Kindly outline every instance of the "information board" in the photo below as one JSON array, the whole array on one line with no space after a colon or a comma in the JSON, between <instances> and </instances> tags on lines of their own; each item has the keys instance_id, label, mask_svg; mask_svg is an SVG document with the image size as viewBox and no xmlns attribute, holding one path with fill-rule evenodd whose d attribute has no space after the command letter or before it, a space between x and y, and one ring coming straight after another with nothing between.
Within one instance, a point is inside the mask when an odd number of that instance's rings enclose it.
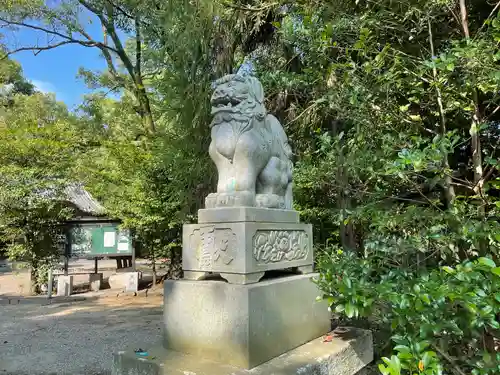
<instances>
[{"instance_id":1,"label":"information board","mask_svg":"<svg viewBox=\"0 0 500 375\"><path fill-rule=\"evenodd\" d=\"M117 255L124 256L132 255L133 250L130 232L128 229L120 230L117 225L109 224L94 224L86 223L74 225L70 230L69 241L70 257L76 257L89 258L93 257Z\"/></svg>"}]
</instances>

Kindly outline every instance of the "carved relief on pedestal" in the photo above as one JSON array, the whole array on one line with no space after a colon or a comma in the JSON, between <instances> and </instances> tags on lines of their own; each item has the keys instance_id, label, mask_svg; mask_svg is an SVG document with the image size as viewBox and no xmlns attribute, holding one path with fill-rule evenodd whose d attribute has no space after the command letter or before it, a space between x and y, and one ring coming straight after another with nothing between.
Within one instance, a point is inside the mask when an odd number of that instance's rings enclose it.
<instances>
[{"instance_id":1,"label":"carved relief on pedestal","mask_svg":"<svg viewBox=\"0 0 500 375\"><path fill-rule=\"evenodd\" d=\"M190 243L190 247L196 249L196 257L199 263L199 269L204 270L211 270L216 264L221 263L228 265L234 260L234 252L236 245L236 235L230 228L216 228L213 226L206 226L200 228L194 229L189 238Z\"/></svg>"},{"instance_id":2,"label":"carved relief on pedestal","mask_svg":"<svg viewBox=\"0 0 500 375\"><path fill-rule=\"evenodd\" d=\"M308 236L306 232L297 230L258 230L253 238L253 255L257 263L264 264L291 261L302 260L306 259L309 253L310 249Z\"/></svg>"}]
</instances>

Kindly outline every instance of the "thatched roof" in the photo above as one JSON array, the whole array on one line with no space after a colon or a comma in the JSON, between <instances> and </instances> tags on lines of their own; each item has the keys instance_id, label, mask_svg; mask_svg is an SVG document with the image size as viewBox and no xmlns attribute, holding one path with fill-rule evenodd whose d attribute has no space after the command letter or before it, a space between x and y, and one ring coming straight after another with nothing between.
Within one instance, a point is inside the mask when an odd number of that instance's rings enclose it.
<instances>
[{"instance_id":1,"label":"thatched roof","mask_svg":"<svg viewBox=\"0 0 500 375\"><path fill-rule=\"evenodd\" d=\"M74 183L65 188L64 192L67 198L67 200L76 206L82 212L97 216L105 214L105 209L98 201L93 198L89 192L85 190L81 184Z\"/></svg>"}]
</instances>

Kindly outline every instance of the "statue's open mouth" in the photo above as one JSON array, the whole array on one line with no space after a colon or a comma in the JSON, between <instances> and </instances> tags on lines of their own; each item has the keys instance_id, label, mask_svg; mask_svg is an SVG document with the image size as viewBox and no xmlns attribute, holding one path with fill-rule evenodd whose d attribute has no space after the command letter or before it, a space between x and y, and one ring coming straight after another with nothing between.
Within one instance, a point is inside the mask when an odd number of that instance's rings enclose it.
<instances>
[{"instance_id":1,"label":"statue's open mouth","mask_svg":"<svg viewBox=\"0 0 500 375\"><path fill-rule=\"evenodd\" d=\"M241 100L237 99L237 98L225 96L220 96L222 97L218 97L212 98L211 102L212 106L212 113L215 113L221 111L232 111L234 107L237 107L241 102Z\"/></svg>"}]
</instances>

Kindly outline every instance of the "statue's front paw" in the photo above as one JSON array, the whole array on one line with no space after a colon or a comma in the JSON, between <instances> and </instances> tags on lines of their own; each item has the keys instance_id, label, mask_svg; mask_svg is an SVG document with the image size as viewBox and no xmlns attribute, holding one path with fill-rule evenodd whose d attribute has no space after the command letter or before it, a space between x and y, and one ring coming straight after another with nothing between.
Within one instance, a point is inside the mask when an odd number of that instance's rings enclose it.
<instances>
[{"instance_id":1,"label":"statue's front paw","mask_svg":"<svg viewBox=\"0 0 500 375\"><path fill-rule=\"evenodd\" d=\"M224 193L219 193L217 199L217 207L240 207L244 206L249 207L255 206L255 196L252 192L248 191L238 191L234 192Z\"/></svg>"},{"instance_id":2,"label":"statue's front paw","mask_svg":"<svg viewBox=\"0 0 500 375\"><path fill-rule=\"evenodd\" d=\"M231 193L219 193L217 196L217 200L216 205L217 207L221 207L234 206L235 198L233 194Z\"/></svg>"},{"instance_id":3,"label":"statue's front paw","mask_svg":"<svg viewBox=\"0 0 500 375\"><path fill-rule=\"evenodd\" d=\"M259 207L268 208L270 204L270 199L269 194L257 194L256 197L256 206Z\"/></svg>"},{"instance_id":4,"label":"statue's front paw","mask_svg":"<svg viewBox=\"0 0 500 375\"><path fill-rule=\"evenodd\" d=\"M215 208L217 204L217 195L219 194L214 193L210 193L205 199L205 207L208 208Z\"/></svg>"},{"instance_id":5,"label":"statue's front paw","mask_svg":"<svg viewBox=\"0 0 500 375\"><path fill-rule=\"evenodd\" d=\"M205 200L205 204L206 208L227 207L251 207L255 206L255 194L249 191L237 191L239 192L216 193L212 193L207 196Z\"/></svg>"},{"instance_id":6,"label":"statue's front paw","mask_svg":"<svg viewBox=\"0 0 500 375\"><path fill-rule=\"evenodd\" d=\"M254 207L255 205L255 195L253 192L249 191L240 191L235 193L235 206Z\"/></svg>"},{"instance_id":7,"label":"statue's front paw","mask_svg":"<svg viewBox=\"0 0 500 375\"><path fill-rule=\"evenodd\" d=\"M276 194L257 194L256 199L256 206L258 207L269 208L279 208L284 209L285 207L285 203L284 198Z\"/></svg>"}]
</instances>

